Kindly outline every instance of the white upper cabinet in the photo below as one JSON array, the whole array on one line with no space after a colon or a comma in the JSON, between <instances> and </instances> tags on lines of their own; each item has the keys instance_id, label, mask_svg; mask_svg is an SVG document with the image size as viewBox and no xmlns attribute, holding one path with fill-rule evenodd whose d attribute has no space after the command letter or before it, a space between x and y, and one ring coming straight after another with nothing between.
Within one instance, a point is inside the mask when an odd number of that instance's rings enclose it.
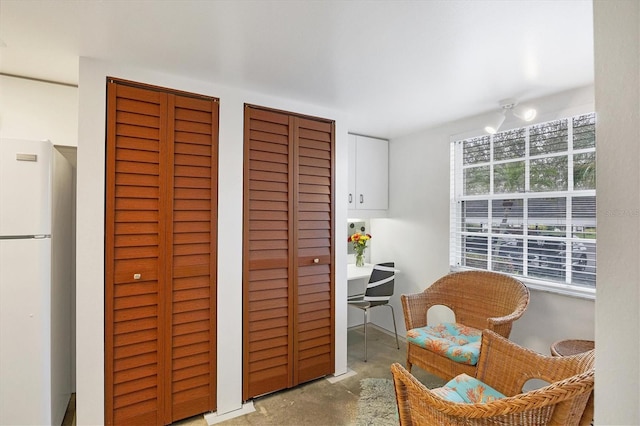
<instances>
[{"instance_id":1,"label":"white upper cabinet","mask_svg":"<svg viewBox=\"0 0 640 426\"><path fill-rule=\"evenodd\" d=\"M349 186L348 205L348 210L388 210L388 140L349 134L349 142L348 149L349 161L348 182Z\"/></svg>"}]
</instances>

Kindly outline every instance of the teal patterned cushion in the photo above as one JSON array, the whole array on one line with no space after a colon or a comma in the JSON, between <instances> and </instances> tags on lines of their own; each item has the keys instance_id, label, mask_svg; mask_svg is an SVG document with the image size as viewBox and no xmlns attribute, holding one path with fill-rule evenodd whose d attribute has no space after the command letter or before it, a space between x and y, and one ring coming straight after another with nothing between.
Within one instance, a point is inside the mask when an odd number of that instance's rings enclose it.
<instances>
[{"instance_id":1,"label":"teal patterned cushion","mask_svg":"<svg viewBox=\"0 0 640 426\"><path fill-rule=\"evenodd\" d=\"M442 323L435 325L412 329L407 332L407 338L409 342L425 348L449 358L454 361L470 365L476 365L479 356L481 341L481 330L473 328L457 323Z\"/></svg>"},{"instance_id":2,"label":"teal patterned cushion","mask_svg":"<svg viewBox=\"0 0 640 426\"><path fill-rule=\"evenodd\" d=\"M485 403L506 397L496 390L477 379L467 375L468 374L460 374L446 384L443 388L447 388L453 390L465 403ZM444 398L454 402L461 402L456 399ZM451 395L451 391L448 391L447 395Z\"/></svg>"},{"instance_id":3,"label":"teal patterned cushion","mask_svg":"<svg viewBox=\"0 0 640 426\"><path fill-rule=\"evenodd\" d=\"M453 402L461 403L465 403L465 400L457 393L455 389L448 387L442 387L431 389L431 391L440 397L446 400Z\"/></svg>"}]
</instances>

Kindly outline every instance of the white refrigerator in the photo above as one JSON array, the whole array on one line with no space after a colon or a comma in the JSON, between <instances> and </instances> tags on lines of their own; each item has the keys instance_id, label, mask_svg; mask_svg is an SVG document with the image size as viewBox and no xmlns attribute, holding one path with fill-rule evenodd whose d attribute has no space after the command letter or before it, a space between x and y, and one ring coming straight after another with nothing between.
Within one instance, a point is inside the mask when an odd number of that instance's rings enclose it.
<instances>
[{"instance_id":1,"label":"white refrigerator","mask_svg":"<svg viewBox=\"0 0 640 426\"><path fill-rule=\"evenodd\" d=\"M58 425L62 422L71 393L71 331L73 268L71 248L72 243L73 174L71 164L47 141L26 141L2 139L0 143L0 425Z\"/></svg>"}]
</instances>

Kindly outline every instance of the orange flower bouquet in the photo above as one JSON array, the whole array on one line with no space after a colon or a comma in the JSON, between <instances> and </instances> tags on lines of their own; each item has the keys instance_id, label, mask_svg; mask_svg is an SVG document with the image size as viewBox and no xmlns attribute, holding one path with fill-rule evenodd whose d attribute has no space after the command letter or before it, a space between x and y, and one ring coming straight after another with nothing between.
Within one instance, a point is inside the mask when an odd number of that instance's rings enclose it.
<instances>
[{"instance_id":1,"label":"orange flower bouquet","mask_svg":"<svg viewBox=\"0 0 640 426\"><path fill-rule=\"evenodd\" d=\"M367 247L367 242L373 237L369 234L362 234L357 232L348 237L348 242L352 244L353 248L356 253L356 266L364 266L364 251Z\"/></svg>"}]
</instances>

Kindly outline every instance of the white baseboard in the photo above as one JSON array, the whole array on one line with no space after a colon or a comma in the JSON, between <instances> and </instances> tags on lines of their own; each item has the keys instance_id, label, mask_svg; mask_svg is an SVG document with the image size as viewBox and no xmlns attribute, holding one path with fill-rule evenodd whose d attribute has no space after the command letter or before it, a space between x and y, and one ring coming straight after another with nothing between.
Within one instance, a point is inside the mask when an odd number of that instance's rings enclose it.
<instances>
[{"instance_id":1,"label":"white baseboard","mask_svg":"<svg viewBox=\"0 0 640 426\"><path fill-rule=\"evenodd\" d=\"M219 414L216 412L205 414L204 417L208 424L209 425L213 425L237 417L254 412L256 411L252 400L248 402L243 404L240 409L221 414Z\"/></svg>"},{"instance_id":2,"label":"white baseboard","mask_svg":"<svg viewBox=\"0 0 640 426\"><path fill-rule=\"evenodd\" d=\"M379 331L384 333L395 338L395 334L394 331L388 330L374 323L370 322L368 324L368 328L372 328L372 327ZM401 334L401 331L398 335L398 337L399 341L404 342L402 341L406 342L406 337ZM348 327L348 331L349 330L357 328L362 328L364 324L360 324L354 326Z\"/></svg>"},{"instance_id":3,"label":"white baseboard","mask_svg":"<svg viewBox=\"0 0 640 426\"><path fill-rule=\"evenodd\" d=\"M327 375L326 380L333 384L340 381L353 376L357 374L354 370L348 369L347 368L347 372L336 376L337 375L328 376Z\"/></svg>"}]
</instances>

